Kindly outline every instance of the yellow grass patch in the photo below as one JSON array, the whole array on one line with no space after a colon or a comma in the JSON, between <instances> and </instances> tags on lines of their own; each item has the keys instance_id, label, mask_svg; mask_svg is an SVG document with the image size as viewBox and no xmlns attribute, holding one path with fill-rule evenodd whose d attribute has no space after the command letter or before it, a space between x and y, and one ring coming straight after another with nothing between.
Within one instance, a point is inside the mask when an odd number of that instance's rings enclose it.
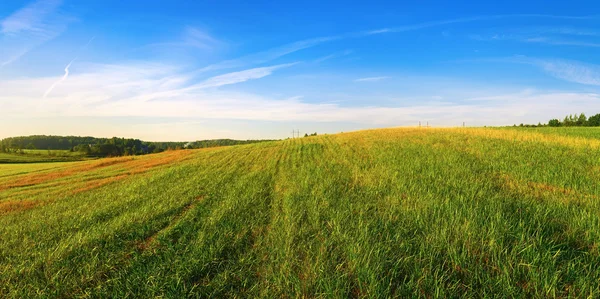
<instances>
[{"instance_id":1,"label":"yellow grass patch","mask_svg":"<svg viewBox=\"0 0 600 299\"><path fill-rule=\"evenodd\" d=\"M42 203L41 201L27 200L17 200L13 201L4 201L0 202L0 215L6 214L8 213L21 211L29 209L34 207Z\"/></svg>"}]
</instances>

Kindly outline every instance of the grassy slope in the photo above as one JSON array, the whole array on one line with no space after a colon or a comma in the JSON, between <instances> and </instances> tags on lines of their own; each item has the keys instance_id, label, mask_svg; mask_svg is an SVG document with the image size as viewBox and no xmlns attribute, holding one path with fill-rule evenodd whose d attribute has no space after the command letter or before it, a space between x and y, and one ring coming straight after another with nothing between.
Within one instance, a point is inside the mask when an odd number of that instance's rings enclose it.
<instances>
[{"instance_id":1,"label":"grassy slope","mask_svg":"<svg viewBox=\"0 0 600 299\"><path fill-rule=\"evenodd\" d=\"M33 165L0 165L0 297L49 296L158 296L179 297L192 295L301 296L476 296L495 295L510 296L599 296L600 264L599 251L600 141L517 130L472 129L385 129L205 150L171 152L140 157L56 164L55 168Z\"/></svg>"}]
</instances>

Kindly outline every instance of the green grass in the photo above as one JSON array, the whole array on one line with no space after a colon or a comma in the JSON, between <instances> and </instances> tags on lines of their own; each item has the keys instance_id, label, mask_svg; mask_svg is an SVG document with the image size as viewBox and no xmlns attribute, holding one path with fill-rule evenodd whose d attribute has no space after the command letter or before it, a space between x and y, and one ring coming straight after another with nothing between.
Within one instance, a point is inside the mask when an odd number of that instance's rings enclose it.
<instances>
[{"instance_id":1,"label":"green grass","mask_svg":"<svg viewBox=\"0 0 600 299\"><path fill-rule=\"evenodd\" d=\"M54 168L31 165L0 165L0 297L230 297L490 297L600 297L600 214L600 140L524 130L484 129L382 129L213 149L170 152L154 155L57 164Z\"/></svg>"},{"instance_id":2,"label":"green grass","mask_svg":"<svg viewBox=\"0 0 600 299\"><path fill-rule=\"evenodd\" d=\"M514 129L529 132L538 132L538 133L555 135L573 137L580 137L585 138L600 139L600 127L535 127L531 128L513 127L507 127L510 129Z\"/></svg>"},{"instance_id":3,"label":"green grass","mask_svg":"<svg viewBox=\"0 0 600 299\"><path fill-rule=\"evenodd\" d=\"M71 152L67 150L34 150L26 149L19 153L6 153L0 152L0 164L13 163L30 163L53 162L57 162L78 161L86 159L85 154L78 152Z\"/></svg>"}]
</instances>

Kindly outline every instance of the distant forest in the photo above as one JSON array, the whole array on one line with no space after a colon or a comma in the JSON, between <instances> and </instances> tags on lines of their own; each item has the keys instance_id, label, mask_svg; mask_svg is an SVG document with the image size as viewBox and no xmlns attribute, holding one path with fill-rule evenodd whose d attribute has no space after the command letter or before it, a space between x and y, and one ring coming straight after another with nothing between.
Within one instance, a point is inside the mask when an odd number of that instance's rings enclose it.
<instances>
[{"instance_id":1,"label":"distant forest","mask_svg":"<svg viewBox=\"0 0 600 299\"><path fill-rule=\"evenodd\" d=\"M108 138L82 137L76 136L57 136L35 135L33 136L25 136L5 138L0 141L0 152L15 153L23 153L25 149L52 150L67 150L73 152L80 152L84 153L88 156L95 157L120 156L129 155L140 155L178 149L192 149L225 146L263 142L273 140L238 140L226 139L204 140L192 142L147 142L136 139L116 138L118 137Z\"/></svg>"},{"instance_id":2,"label":"distant forest","mask_svg":"<svg viewBox=\"0 0 600 299\"><path fill-rule=\"evenodd\" d=\"M537 125L525 124L521 124L518 126L531 127L541 127L545 126L556 127L600 127L600 113L592 116L588 118L584 113L578 114L564 116L564 120L554 119L549 120L547 124L543 124L539 123Z\"/></svg>"}]
</instances>

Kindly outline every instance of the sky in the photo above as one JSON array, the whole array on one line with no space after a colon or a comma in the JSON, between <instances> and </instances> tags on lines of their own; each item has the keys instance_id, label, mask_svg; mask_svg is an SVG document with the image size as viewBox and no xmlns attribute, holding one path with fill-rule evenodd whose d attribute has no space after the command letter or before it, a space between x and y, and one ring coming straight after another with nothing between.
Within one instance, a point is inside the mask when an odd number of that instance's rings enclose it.
<instances>
[{"instance_id":1,"label":"sky","mask_svg":"<svg viewBox=\"0 0 600 299\"><path fill-rule=\"evenodd\" d=\"M0 138L33 134L137 138L150 141L187 141L218 138L254 139L291 137L293 129L305 133L332 133L371 128L409 126L428 123L435 127L472 126L494 126L544 122L570 114L583 113L589 116L600 112L600 4L596 1L376 1L308 1L149 1L3 0L0 4Z\"/></svg>"}]
</instances>

